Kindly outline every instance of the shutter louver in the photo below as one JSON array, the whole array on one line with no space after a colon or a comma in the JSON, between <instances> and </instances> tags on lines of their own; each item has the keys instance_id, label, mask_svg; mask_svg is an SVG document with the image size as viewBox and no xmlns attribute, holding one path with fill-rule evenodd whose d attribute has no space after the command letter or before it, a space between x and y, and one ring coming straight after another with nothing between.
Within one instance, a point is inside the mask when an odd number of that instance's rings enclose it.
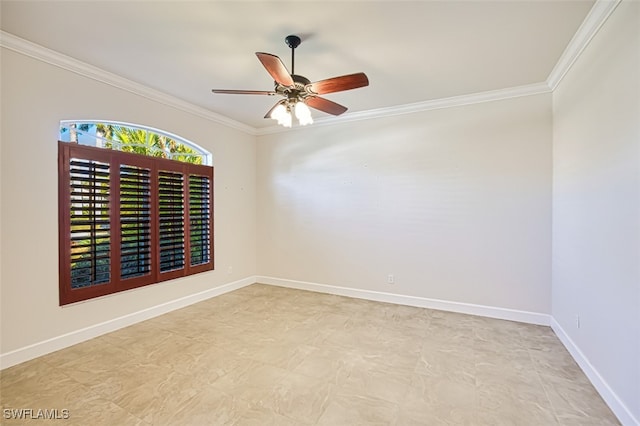
<instances>
[{"instance_id":1,"label":"shutter louver","mask_svg":"<svg viewBox=\"0 0 640 426\"><path fill-rule=\"evenodd\" d=\"M89 160L73 158L69 161L70 203L70 276L72 289L88 287L110 282L111 252L110 223L110 164Z\"/></svg>"},{"instance_id":2,"label":"shutter louver","mask_svg":"<svg viewBox=\"0 0 640 426\"><path fill-rule=\"evenodd\" d=\"M160 272L166 272L179 269L183 269L185 265L184 218L184 183L183 174L174 172L164 171L159 171L158 176L159 220L159 240L160 262Z\"/></svg>"},{"instance_id":3,"label":"shutter louver","mask_svg":"<svg viewBox=\"0 0 640 426\"><path fill-rule=\"evenodd\" d=\"M151 186L149 169L126 165L120 165L120 223L121 241L120 246L121 278L126 279L149 274L151 269L151 207L150 190Z\"/></svg>"},{"instance_id":4,"label":"shutter louver","mask_svg":"<svg viewBox=\"0 0 640 426\"><path fill-rule=\"evenodd\" d=\"M211 257L210 238L211 223L210 200L211 195L210 184L210 180L207 176L189 175L189 217L190 225L190 265L193 266L210 262Z\"/></svg>"}]
</instances>

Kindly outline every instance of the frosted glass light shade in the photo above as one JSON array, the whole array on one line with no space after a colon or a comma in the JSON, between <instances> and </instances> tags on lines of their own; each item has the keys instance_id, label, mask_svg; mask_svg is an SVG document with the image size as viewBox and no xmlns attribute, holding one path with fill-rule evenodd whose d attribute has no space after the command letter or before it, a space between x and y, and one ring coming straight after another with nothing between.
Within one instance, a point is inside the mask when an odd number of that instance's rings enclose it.
<instances>
[{"instance_id":1,"label":"frosted glass light shade","mask_svg":"<svg viewBox=\"0 0 640 426\"><path fill-rule=\"evenodd\" d=\"M308 107L304 102L297 102L295 105L295 113L296 117L301 125L305 125L312 124L313 122L310 109Z\"/></svg>"}]
</instances>

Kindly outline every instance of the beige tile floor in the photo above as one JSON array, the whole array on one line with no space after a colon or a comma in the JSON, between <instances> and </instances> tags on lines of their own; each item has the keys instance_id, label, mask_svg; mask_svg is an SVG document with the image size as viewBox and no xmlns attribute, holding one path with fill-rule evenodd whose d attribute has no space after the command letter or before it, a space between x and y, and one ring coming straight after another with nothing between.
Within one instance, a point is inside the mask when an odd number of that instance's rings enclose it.
<instances>
[{"instance_id":1,"label":"beige tile floor","mask_svg":"<svg viewBox=\"0 0 640 426\"><path fill-rule=\"evenodd\" d=\"M458 314L368 301L262 285L253 285L1 371L1 408L66 409L71 417L54 423L68 425L393 425L607 425L620 424L549 328ZM1 419L2 424L22 424L26 422ZM44 420L34 420L32 424L49 424Z\"/></svg>"}]
</instances>

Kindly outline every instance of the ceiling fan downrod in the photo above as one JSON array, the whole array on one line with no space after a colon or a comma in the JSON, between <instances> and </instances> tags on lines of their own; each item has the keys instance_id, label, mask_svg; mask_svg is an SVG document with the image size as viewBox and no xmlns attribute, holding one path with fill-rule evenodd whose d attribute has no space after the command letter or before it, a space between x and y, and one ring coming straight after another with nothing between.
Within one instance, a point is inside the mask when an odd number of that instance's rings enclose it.
<instances>
[{"instance_id":1,"label":"ceiling fan downrod","mask_svg":"<svg viewBox=\"0 0 640 426\"><path fill-rule=\"evenodd\" d=\"M291 49L291 75L295 74L295 67L294 69L295 64L294 60L295 52L295 48L296 48L300 45L301 41L300 37L299 37L295 35L290 35L285 38L286 45L287 44Z\"/></svg>"}]
</instances>

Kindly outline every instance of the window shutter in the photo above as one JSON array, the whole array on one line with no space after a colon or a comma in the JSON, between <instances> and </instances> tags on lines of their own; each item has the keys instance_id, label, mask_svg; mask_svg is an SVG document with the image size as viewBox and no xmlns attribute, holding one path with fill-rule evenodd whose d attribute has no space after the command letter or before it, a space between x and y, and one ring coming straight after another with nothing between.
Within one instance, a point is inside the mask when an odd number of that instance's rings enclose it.
<instances>
[{"instance_id":1,"label":"window shutter","mask_svg":"<svg viewBox=\"0 0 640 426\"><path fill-rule=\"evenodd\" d=\"M77 158L71 158L69 165L70 223L70 285L72 289L84 288L109 283L111 278L110 178L110 164L102 162Z\"/></svg>"},{"instance_id":2,"label":"window shutter","mask_svg":"<svg viewBox=\"0 0 640 426\"><path fill-rule=\"evenodd\" d=\"M189 221L190 249L190 265L194 266L210 262L211 258L211 249L210 245L211 237L211 213L210 209L211 201L211 184L210 180L207 176L189 175Z\"/></svg>"},{"instance_id":3,"label":"window shutter","mask_svg":"<svg viewBox=\"0 0 640 426\"><path fill-rule=\"evenodd\" d=\"M151 173L149 169L130 165L120 165L120 279L128 279L150 274L151 268L151 179Z\"/></svg>"},{"instance_id":4,"label":"window shutter","mask_svg":"<svg viewBox=\"0 0 640 426\"><path fill-rule=\"evenodd\" d=\"M176 278L208 271L214 269L213 224L213 167L183 163L170 160L60 142L58 159L59 175L59 293L61 305L72 303Z\"/></svg>"},{"instance_id":5,"label":"window shutter","mask_svg":"<svg viewBox=\"0 0 640 426\"><path fill-rule=\"evenodd\" d=\"M159 171L158 178L159 220L159 232L160 270L161 273L172 271L185 268L185 251L184 230L185 226L184 209L184 181L183 174L179 172L163 171Z\"/></svg>"}]
</instances>

